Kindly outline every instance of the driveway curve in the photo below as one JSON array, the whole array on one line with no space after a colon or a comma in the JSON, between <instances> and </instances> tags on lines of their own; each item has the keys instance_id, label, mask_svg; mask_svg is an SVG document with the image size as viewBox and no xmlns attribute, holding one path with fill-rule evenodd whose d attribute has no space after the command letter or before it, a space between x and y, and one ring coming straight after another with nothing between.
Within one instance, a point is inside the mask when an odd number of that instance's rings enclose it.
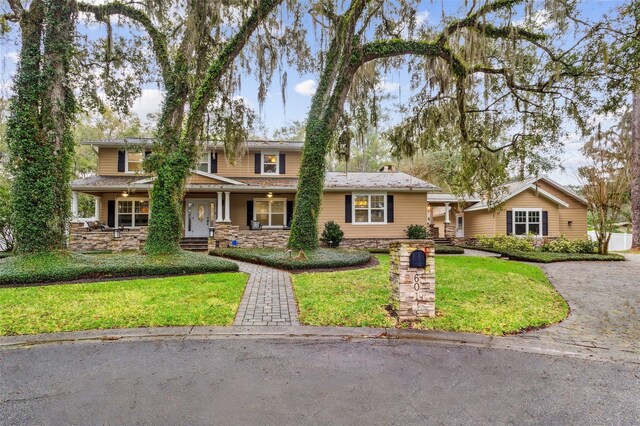
<instances>
[{"instance_id":1,"label":"driveway curve","mask_svg":"<svg viewBox=\"0 0 640 426\"><path fill-rule=\"evenodd\" d=\"M541 267L553 285L569 303L571 310L569 317L564 321L548 328L522 334L520 338L537 341L543 346L547 344L570 345L580 352L590 352L599 356L614 358L640 358L640 255L627 255L627 262L563 262L544 265Z\"/></svg>"}]
</instances>

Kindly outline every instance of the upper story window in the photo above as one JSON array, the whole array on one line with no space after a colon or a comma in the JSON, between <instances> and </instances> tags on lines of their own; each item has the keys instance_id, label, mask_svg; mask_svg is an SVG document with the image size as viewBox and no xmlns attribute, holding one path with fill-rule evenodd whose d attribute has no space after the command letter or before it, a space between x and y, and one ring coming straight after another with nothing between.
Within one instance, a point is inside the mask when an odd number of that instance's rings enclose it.
<instances>
[{"instance_id":1,"label":"upper story window","mask_svg":"<svg viewBox=\"0 0 640 426\"><path fill-rule=\"evenodd\" d=\"M143 171L143 167L142 167L145 154L144 152L134 152L126 151L126 172L139 172Z\"/></svg>"},{"instance_id":2,"label":"upper story window","mask_svg":"<svg viewBox=\"0 0 640 426\"><path fill-rule=\"evenodd\" d=\"M354 223L367 224L382 223L386 223L386 194L353 194L353 211Z\"/></svg>"},{"instance_id":3,"label":"upper story window","mask_svg":"<svg viewBox=\"0 0 640 426\"><path fill-rule=\"evenodd\" d=\"M200 158L197 166L197 170L208 173L210 173L210 160L211 156L210 152L206 151L208 152L203 153Z\"/></svg>"},{"instance_id":4,"label":"upper story window","mask_svg":"<svg viewBox=\"0 0 640 426\"><path fill-rule=\"evenodd\" d=\"M279 174L279 153L262 153L262 174Z\"/></svg>"},{"instance_id":5,"label":"upper story window","mask_svg":"<svg viewBox=\"0 0 640 426\"><path fill-rule=\"evenodd\" d=\"M513 221L513 235L525 235L530 234L541 235L541 209L513 209L514 220Z\"/></svg>"}]
</instances>

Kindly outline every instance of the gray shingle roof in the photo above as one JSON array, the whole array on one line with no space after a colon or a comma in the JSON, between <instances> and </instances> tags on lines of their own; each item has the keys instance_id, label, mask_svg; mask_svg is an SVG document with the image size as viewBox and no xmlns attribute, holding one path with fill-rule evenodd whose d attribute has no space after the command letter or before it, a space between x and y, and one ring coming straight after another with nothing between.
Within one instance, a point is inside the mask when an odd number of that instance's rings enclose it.
<instances>
[{"instance_id":1,"label":"gray shingle roof","mask_svg":"<svg viewBox=\"0 0 640 426\"><path fill-rule=\"evenodd\" d=\"M247 143L248 148L253 150L260 149L281 149L297 151L303 150L304 141L265 140L249 140ZM82 141L81 143L85 145L92 145L100 147L120 147L145 145L150 147L153 143L153 138L124 138L122 139L116 139L94 140ZM222 146L222 143L218 141L208 141L206 145L210 148L217 147L219 150Z\"/></svg>"},{"instance_id":2,"label":"gray shingle roof","mask_svg":"<svg viewBox=\"0 0 640 426\"><path fill-rule=\"evenodd\" d=\"M374 189L391 189L414 190L425 192L430 191L436 191L441 188L405 173L401 172L327 172L325 179L325 189Z\"/></svg>"}]
</instances>

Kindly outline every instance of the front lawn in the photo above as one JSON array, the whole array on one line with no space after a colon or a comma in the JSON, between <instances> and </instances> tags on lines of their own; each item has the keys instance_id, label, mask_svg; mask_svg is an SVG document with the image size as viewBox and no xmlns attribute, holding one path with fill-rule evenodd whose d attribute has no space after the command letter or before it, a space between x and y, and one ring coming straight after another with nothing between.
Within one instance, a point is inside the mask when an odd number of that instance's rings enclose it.
<instances>
[{"instance_id":1,"label":"front lawn","mask_svg":"<svg viewBox=\"0 0 640 426\"><path fill-rule=\"evenodd\" d=\"M288 270L296 270L349 267L364 265L370 262L372 256L368 251L360 250L324 249L320 249L304 252L308 259L297 259L298 253L294 251L290 252L283 249L259 248L226 248L212 250L211 254L243 261L265 265L271 267Z\"/></svg>"},{"instance_id":2,"label":"front lawn","mask_svg":"<svg viewBox=\"0 0 640 426\"><path fill-rule=\"evenodd\" d=\"M245 288L247 275L239 273L216 274L89 283L0 289L0 335L16 335L97 329L170 326L211 325L231 325Z\"/></svg>"},{"instance_id":3,"label":"front lawn","mask_svg":"<svg viewBox=\"0 0 640 426\"><path fill-rule=\"evenodd\" d=\"M167 255L146 255L138 252L118 253L86 254L62 252L31 255L15 255L0 260L0 287L3 285L69 281L83 279L105 279L119 277L134 277L191 274L218 272L233 272L238 270L237 264L229 261L213 258L205 254L181 251L176 253Z\"/></svg>"},{"instance_id":4,"label":"front lawn","mask_svg":"<svg viewBox=\"0 0 640 426\"><path fill-rule=\"evenodd\" d=\"M436 303L437 317L412 324L416 328L501 335L560 322L568 313L568 305L550 284L540 269L534 266L497 259L465 256L436 257ZM388 277L389 255L379 255L380 265L368 269L327 273L322 272L301 274L293 277L293 283L300 310L299 318L305 324L319 326L362 326L389 327L397 324L384 308L391 302L391 290Z\"/></svg>"}]
</instances>

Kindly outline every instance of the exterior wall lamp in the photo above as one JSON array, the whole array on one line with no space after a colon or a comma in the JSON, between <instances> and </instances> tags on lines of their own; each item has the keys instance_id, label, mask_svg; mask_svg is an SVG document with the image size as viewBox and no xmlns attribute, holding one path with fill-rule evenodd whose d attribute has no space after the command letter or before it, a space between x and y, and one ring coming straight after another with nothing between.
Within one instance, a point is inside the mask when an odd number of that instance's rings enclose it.
<instances>
[{"instance_id":1,"label":"exterior wall lamp","mask_svg":"<svg viewBox=\"0 0 640 426\"><path fill-rule=\"evenodd\" d=\"M114 239L120 239L121 235L121 229L119 228L115 228L114 231Z\"/></svg>"}]
</instances>

